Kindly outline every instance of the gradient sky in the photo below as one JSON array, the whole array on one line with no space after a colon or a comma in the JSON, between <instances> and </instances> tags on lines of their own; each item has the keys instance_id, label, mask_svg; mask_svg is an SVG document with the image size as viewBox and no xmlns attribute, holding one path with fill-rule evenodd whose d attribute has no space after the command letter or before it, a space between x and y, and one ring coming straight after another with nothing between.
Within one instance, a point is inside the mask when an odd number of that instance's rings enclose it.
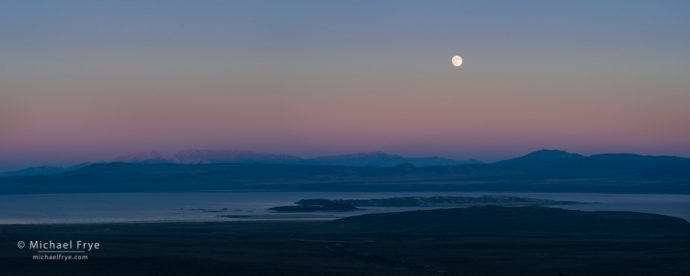
<instances>
[{"instance_id":1,"label":"gradient sky","mask_svg":"<svg viewBox=\"0 0 690 276\"><path fill-rule=\"evenodd\" d=\"M32 165L51 165L103 160L135 151L155 149L165 151L193 148L256 150L307 156L379 150L414 156L428 155L495 160L542 148L557 148L584 153L621 152L690 156L690 1L302 1L53 1L13 0L0 2L0 171ZM456 53L465 57L461 69L450 68L450 57Z\"/></svg>"}]
</instances>

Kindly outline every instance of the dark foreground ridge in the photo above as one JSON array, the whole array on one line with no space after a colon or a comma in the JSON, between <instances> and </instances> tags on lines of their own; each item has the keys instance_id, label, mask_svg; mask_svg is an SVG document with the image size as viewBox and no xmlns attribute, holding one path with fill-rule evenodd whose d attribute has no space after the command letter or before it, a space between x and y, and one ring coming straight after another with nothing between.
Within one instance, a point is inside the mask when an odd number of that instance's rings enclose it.
<instances>
[{"instance_id":1,"label":"dark foreground ridge","mask_svg":"<svg viewBox=\"0 0 690 276\"><path fill-rule=\"evenodd\" d=\"M381 214L370 214L345 218L332 222L341 227L346 227L352 231L362 231L394 233L417 233L461 235L576 235L580 234L593 235L657 235L670 236L674 235L685 236L690 235L690 224L682 219L668 216L644 213L600 211L591 212L541 207L512 207L490 206L478 206L474 207L401 212Z\"/></svg>"},{"instance_id":2,"label":"dark foreground ridge","mask_svg":"<svg viewBox=\"0 0 690 276\"><path fill-rule=\"evenodd\" d=\"M246 222L52 225L0 225L0 274L19 275L362 275L558 275L686 275L690 268L690 224L683 220L666 216L627 212L583 212L541 207L506 207L487 206L477 207L367 215L326 222ZM18 250L17 242L32 240L79 240L100 242L103 249L91 254L88 261L58 262L31 260L31 250Z\"/></svg>"}]
</instances>

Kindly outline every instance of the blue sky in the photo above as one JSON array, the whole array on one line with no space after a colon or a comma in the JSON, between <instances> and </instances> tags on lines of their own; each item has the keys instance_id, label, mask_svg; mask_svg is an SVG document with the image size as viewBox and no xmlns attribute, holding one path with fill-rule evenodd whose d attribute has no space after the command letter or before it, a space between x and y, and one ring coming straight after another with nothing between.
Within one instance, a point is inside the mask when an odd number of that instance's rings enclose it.
<instances>
[{"instance_id":1,"label":"blue sky","mask_svg":"<svg viewBox=\"0 0 690 276\"><path fill-rule=\"evenodd\" d=\"M690 2L686 1L1 1L0 12L0 169L42 164L63 164L104 159L138 150L200 148L249 149L310 156L358 151L382 150L411 155L430 155L497 160L540 148L559 148L586 153L631 152L690 156L690 78ZM466 62L458 71L448 67L451 55L461 54Z\"/></svg>"}]
</instances>

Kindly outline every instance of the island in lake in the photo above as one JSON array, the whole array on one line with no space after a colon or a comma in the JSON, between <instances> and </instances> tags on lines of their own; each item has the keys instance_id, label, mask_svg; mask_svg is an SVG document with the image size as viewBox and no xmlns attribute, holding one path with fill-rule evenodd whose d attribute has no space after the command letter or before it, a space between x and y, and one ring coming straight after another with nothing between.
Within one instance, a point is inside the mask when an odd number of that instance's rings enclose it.
<instances>
[{"instance_id":1,"label":"island in lake","mask_svg":"<svg viewBox=\"0 0 690 276\"><path fill-rule=\"evenodd\" d=\"M309 212L332 211L351 211L361 209L357 207L437 207L441 208L452 207L463 207L493 205L508 207L523 206L549 206L579 204L586 204L590 202L564 201L508 196L490 195L476 197L456 196L407 197L400 197L376 199L302 199L289 206L280 206L269 208L269 210L280 212Z\"/></svg>"}]
</instances>

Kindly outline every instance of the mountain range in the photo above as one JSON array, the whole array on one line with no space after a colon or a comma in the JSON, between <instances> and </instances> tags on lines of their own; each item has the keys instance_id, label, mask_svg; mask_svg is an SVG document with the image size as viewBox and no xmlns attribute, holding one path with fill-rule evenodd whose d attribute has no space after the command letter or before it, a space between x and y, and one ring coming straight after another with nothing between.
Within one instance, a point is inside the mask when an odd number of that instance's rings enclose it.
<instances>
[{"instance_id":1,"label":"mountain range","mask_svg":"<svg viewBox=\"0 0 690 276\"><path fill-rule=\"evenodd\" d=\"M440 157L409 157L381 152L368 152L340 155L333 155L310 158L251 151L235 150L214 150L190 149L171 153L160 152L156 150L137 152L118 157L108 162L97 162L102 163L120 162L125 163L150 164L218 164L232 163L251 164L288 164L311 165L346 166L372 166L383 167L407 164L418 166L442 166L466 164L477 164L482 162L477 160L458 160ZM18 176L55 174L75 170L88 165L88 162L68 167L50 166L31 167L19 170L1 173L0 176Z\"/></svg>"},{"instance_id":2,"label":"mountain range","mask_svg":"<svg viewBox=\"0 0 690 276\"><path fill-rule=\"evenodd\" d=\"M498 166L514 168L519 168L525 170L558 171L566 170L581 171L607 171L611 172L618 171L635 172L648 175L665 176L686 175L690 174L690 158L686 158L670 156L653 156L624 153L613 153L597 154L588 156L559 150L539 150L520 157L492 163Z\"/></svg>"},{"instance_id":3,"label":"mountain range","mask_svg":"<svg viewBox=\"0 0 690 276\"><path fill-rule=\"evenodd\" d=\"M134 163L162 163L195 164L234 163L292 164L314 165L355 166L394 166L404 164L411 164L417 166L436 166L480 163L480 161L474 160L457 160L439 157L408 157L382 152L368 152L351 154L323 156L314 158L306 158L290 155L283 155L261 152L234 150L207 150L191 149L168 154L155 151L139 152L116 158L115 161L119 162Z\"/></svg>"},{"instance_id":4,"label":"mountain range","mask_svg":"<svg viewBox=\"0 0 690 276\"><path fill-rule=\"evenodd\" d=\"M102 192L197 191L223 190L228 191L420 191L496 191L549 192L677 193L690 194L690 158L625 154L598 154L589 156L557 150L539 150L520 157L491 163L447 164L431 165L430 160L438 163L439 158L410 158L382 153L345 155L338 157L324 157L309 159L295 157L245 152L186 151L170 155L155 153L132 155L117 162L90 164L77 169L51 174L30 175L26 173L0 177L0 194L25 193Z\"/></svg>"}]
</instances>

